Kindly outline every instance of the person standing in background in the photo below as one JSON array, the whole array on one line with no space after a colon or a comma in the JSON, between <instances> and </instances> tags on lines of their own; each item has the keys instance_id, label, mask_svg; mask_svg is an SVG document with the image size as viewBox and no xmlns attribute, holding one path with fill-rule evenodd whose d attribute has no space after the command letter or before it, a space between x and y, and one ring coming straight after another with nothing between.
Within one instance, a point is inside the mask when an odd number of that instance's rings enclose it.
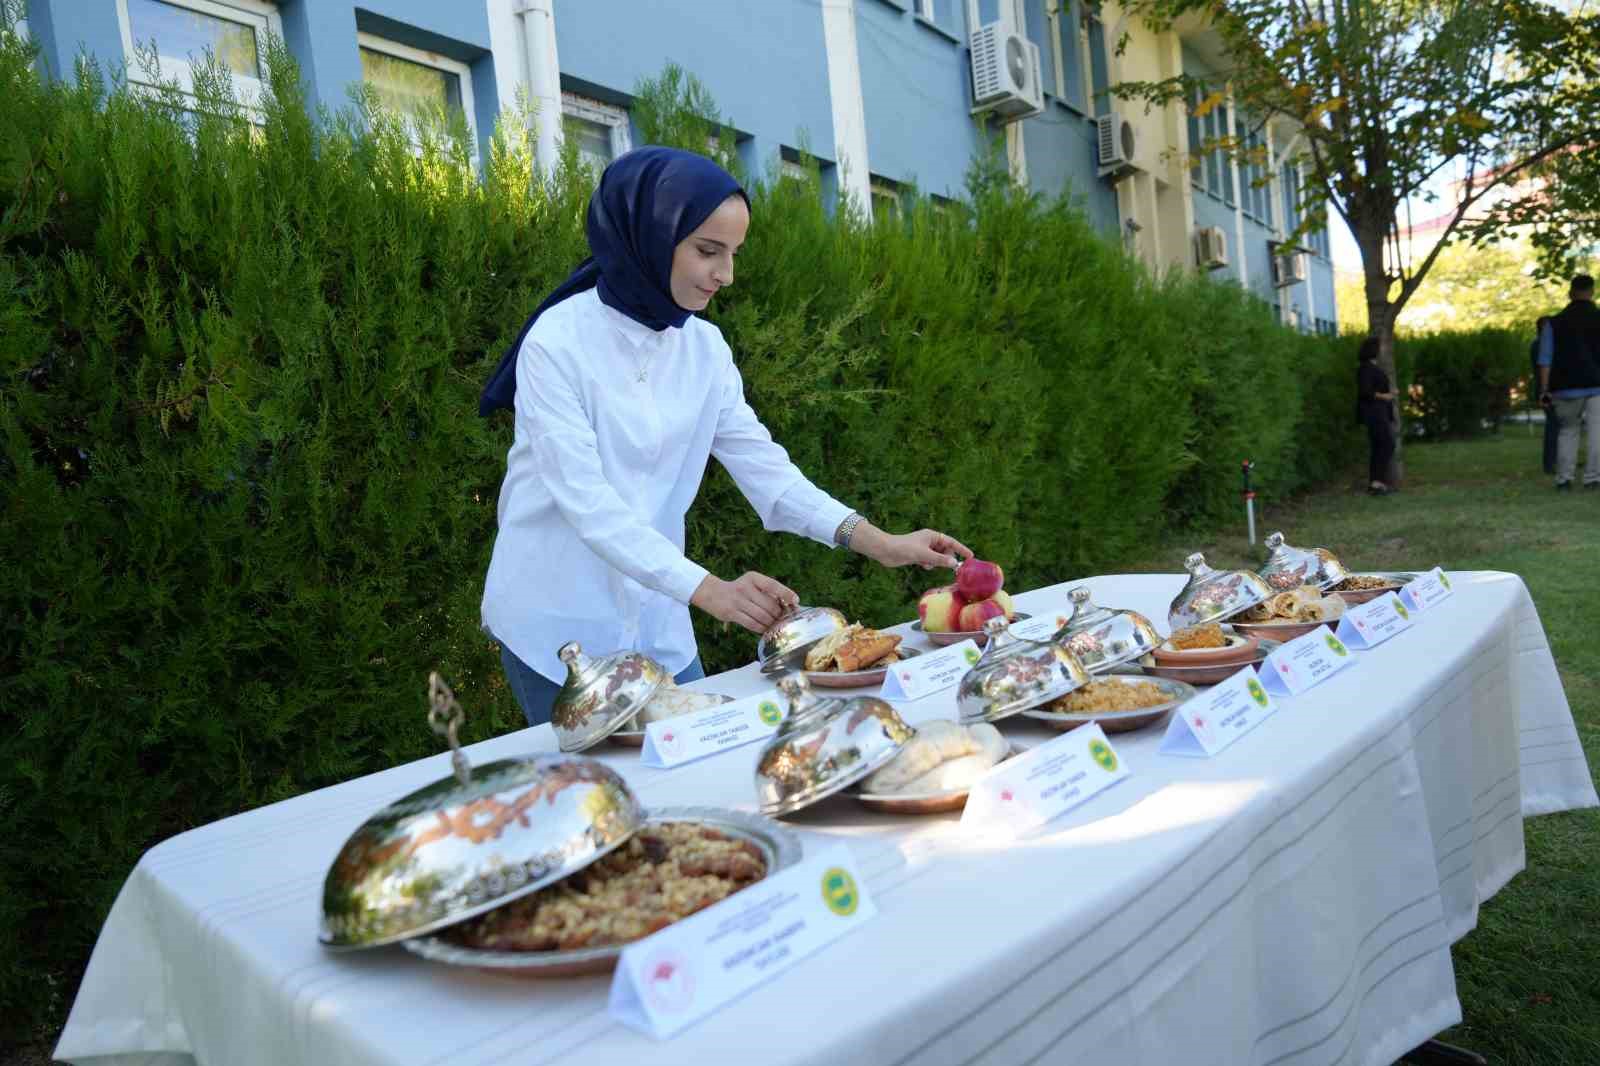
<instances>
[{"instance_id":1,"label":"person standing in background","mask_svg":"<svg viewBox=\"0 0 1600 1066\"><path fill-rule=\"evenodd\" d=\"M1542 456L1542 469L1545 474L1554 474L1556 470L1557 440L1560 423L1552 404L1542 403L1544 415L1544 434ZM1550 320L1549 316L1540 316L1536 321L1535 339L1530 343L1530 393L1540 401L1539 375L1539 362L1540 338Z\"/></svg>"},{"instance_id":2,"label":"person standing in background","mask_svg":"<svg viewBox=\"0 0 1600 1066\"><path fill-rule=\"evenodd\" d=\"M1385 373L1377 364L1379 340L1369 336L1361 343L1358 354L1357 390L1357 420L1366 426L1369 438L1369 495L1389 495L1395 490L1383 481L1395 449L1393 402L1396 396Z\"/></svg>"},{"instance_id":3,"label":"person standing in background","mask_svg":"<svg viewBox=\"0 0 1600 1066\"><path fill-rule=\"evenodd\" d=\"M1540 334L1538 360L1541 403L1553 408L1560 423L1554 487L1559 491L1570 490L1575 476L1581 418L1588 423L1588 444L1584 475L1585 489L1600 489L1600 310L1594 305L1594 277L1580 273L1571 280L1568 306L1549 320Z\"/></svg>"}]
</instances>

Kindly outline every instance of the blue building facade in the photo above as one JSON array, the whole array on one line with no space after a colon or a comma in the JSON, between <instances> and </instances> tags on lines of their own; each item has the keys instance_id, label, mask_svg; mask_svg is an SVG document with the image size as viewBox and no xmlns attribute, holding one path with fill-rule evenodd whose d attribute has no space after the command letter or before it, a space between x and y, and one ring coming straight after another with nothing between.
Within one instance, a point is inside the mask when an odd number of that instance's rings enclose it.
<instances>
[{"instance_id":1,"label":"blue building facade","mask_svg":"<svg viewBox=\"0 0 1600 1066\"><path fill-rule=\"evenodd\" d=\"M1277 247L1299 221L1292 130L1260 126L1265 159L1258 167L1200 154L1206 137L1256 129L1226 103L1198 115L1179 106L1148 112L1118 106L1104 90L1112 83L1208 70L1206 33L1154 35L1121 18L1114 5L1071 0L593 0L43 0L26 0L26 24L49 74L68 78L80 54L133 82L192 78L191 62L208 49L231 71L242 98L258 93L268 35L279 35L300 65L311 103L337 110L363 85L401 114L441 105L463 112L482 155L497 118L521 97L533 102L540 160L552 162L562 140L575 140L580 154L599 166L639 141L629 113L633 88L674 61L704 82L737 136L741 159L757 173L792 165L802 151L818 159L829 197L847 196L881 218L908 188L951 200L963 198L968 167L990 137L1002 137L1012 178L1045 195L1069 194L1099 229L1159 270L1198 268L1245 286L1302 329L1330 328L1336 318L1325 234L1302 239L1298 250ZM974 116L978 38L995 26L1010 50L998 55L1032 88ZM1102 155L1105 130L1120 131L1125 157L1109 168ZM1299 256L1300 267L1275 269L1274 252ZM1216 233L1228 244L1219 261Z\"/></svg>"}]
</instances>

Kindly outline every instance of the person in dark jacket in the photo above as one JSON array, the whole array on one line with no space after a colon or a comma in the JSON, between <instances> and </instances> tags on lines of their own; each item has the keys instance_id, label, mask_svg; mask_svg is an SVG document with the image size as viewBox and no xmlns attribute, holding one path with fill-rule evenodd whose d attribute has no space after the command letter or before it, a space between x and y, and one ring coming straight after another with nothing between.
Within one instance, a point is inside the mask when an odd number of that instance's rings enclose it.
<instances>
[{"instance_id":1,"label":"person in dark jacket","mask_svg":"<svg viewBox=\"0 0 1600 1066\"><path fill-rule=\"evenodd\" d=\"M1544 434L1542 458L1542 469L1545 474L1554 474L1556 470L1557 452L1557 440L1560 423L1552 404L1544 404ZM1530 364L1531 368L1530 391L1538 395L1540 337L1549 321L1549 316L1540 316L1536 321L1536 333L1534 341L1530 345Z\"/></svg>"},{"instance_id":2,"label":"person in dark jacket","mask_svg":"<svg viewBox=\"0 0 1600 1066\"><path fill-rule=\"evenodd\" d=\"M1369 494L1386 495L1394 491L1386 482L1388 467L1395 450L1393 403L1396 397L1386 374L1377 364L1379 340L1368 336L1359 347L1357 419L1367 427L1370 448L1369 471Z\"/></svg>"},{"instance_id":3,"label":"person in dark jacket","mask_svg":"<svg viewBox=\"0 0 1600 1066\"><path fill-rule=\"evenodd\" d=\"M1575 476L1581 418L1588 423L1588 444L1584 475L1585 489L1600 489L1600 311L1594 304L1594 277L1579 274L1572 279L1567 307L1551 318L1540 335L1539 368L1541 403L1552 405L1560 421L1555 487L1559 490L1570 490Z\"/></svg>"}]
</instances>

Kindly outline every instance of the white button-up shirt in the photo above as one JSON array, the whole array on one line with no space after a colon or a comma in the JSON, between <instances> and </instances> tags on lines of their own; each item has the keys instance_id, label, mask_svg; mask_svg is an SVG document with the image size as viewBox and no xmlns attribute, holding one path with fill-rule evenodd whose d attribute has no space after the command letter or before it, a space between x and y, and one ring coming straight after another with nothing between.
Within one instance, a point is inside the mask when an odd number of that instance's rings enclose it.
<instances>
[{"instance_id":1,"label":"white button-up shirt","mask_svg":"<svg viewBox=\"0 0 1600 1066\"><path fill-rule=\"evenodd\" d=\"M591 654L639 649L676 674L697 655L687 604L708 571L684 556L684 519L712 455L726 468L767 529L798 533L828 545L850 509L809 483L748 406L729 347L716 326L692 315L682 328L652 330L605 305L591 289L549 308L528 333L518 357L514 438L498 503L498 529L482 603L483 626L522 661L552 681L567 675L555 652L565 641L576 640Z\"/></svg>"}]
</instances>

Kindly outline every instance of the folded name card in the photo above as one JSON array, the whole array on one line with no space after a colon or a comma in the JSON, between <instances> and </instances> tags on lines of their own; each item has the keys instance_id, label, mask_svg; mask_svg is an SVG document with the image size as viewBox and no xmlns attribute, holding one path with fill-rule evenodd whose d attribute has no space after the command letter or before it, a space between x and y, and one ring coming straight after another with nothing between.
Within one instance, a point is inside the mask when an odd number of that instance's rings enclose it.
<instances>
[{"instance_id":1,"label":"folded name card","mask_svg":"<svg viewBox=\"0 0 1600 1066\"><path fill-rule=\"evenodd\" d=\"M1398 594L1390 592L1346 611L1339 621L1338 636L1352 647L1370 649L1414 625L1414 616Z\"/></svg>"},{"instance_id":2,"label":"folded name card","mask_svg":"<svg viewBox=\"0 0 1600 1066\"><path fill-rule=\"evenodd\" d=\"M659 1039L669 1038L739 998L876 915L861 874L845 845L835 845L623 949L609 990L608 1009L614 1019Z\"/></svg>"},{"instance_id":3,"label":"folded name card","mask_svg":"<svg viewBox=\"0 0 1600 1066\"><path fill-rule=\"evenodd\" d=\"M1063 627L1071 613L1071 605L1045 610L1035 611L1030 618L1013 623L1009 627L1011 633L1021 638L1038 641L1048 640Z\"/></svg>"},{"instance_id":4,"label":"folded name card","mask_svg":"<svg viewBox=\"0 0 1600 1066\"><path fill-rule=\"evenodd\" d=\"M987 831L993 829L1015 836L1025 833L1082 804L1129 775L1129 769L1110 744L1098 723L1079 727L998 765L972 787L961 821L963 826Z\"/></svg>"},{"instance_id":5,"label":"folded name card","mask_svg":"<svg viewBox=\"0 0 1600 1066\"><path fill-rule=\"evenodd\" d=\"M647 724L641 760L645 766L672 767L766 738L774 732L783 717L783 709L775 690L768 691L701 711Z\"/></svg>"},{"instance_id":6,"label":"folded name card","mask_svg":"<svg viewBox=\"0 0 1600 1066\"><path fill-rule=\"evenodd\" d=\"M1159 749L1161 753L1192 757L1208 757L1217 754L1277 711L1277 707L1253 669L1247 666L1242 668L1223 682L1189 700L1175 711Z\"/></svg>"},{"instance_id":7,"label":"folded name card","mask_svg":"<svg viewBox=\"0 0 1600 1066\"><path fill-rule=\"evenodd\" d=\"M1281 695L1297 695L1321 683L1338 672L1354 664L1355 660L1346 646L1332 630L1319 624L1316 629L1279 647L1260 664L1260 682L1270 692Z\"/></svg>"},{"instance_id":8,"label":"folded name card","mask_svg":"<svg viewBox=\"0 0 1600 1066\"><path fill-rule=\"evenodd\" d=\"M1453 594L1450 580L1440 567L1436 567L1427 573L1418 576L1401 588L1400 593L1407 605L1414 610L1425 610L1435 606Z\"/></svg>"},{"instance_id":9,"label":"folded name card","mask_svg":"<svg viewBox=\"0 0 1600 1066\"><path fill-rule=\"evenodd\" d=\"M954 686L980 657L979 649L973 641L965 640L960 643L890 665L884 679L880 695L885 699L906 701L918 699Z\"/></svg>"}]
</instances>

